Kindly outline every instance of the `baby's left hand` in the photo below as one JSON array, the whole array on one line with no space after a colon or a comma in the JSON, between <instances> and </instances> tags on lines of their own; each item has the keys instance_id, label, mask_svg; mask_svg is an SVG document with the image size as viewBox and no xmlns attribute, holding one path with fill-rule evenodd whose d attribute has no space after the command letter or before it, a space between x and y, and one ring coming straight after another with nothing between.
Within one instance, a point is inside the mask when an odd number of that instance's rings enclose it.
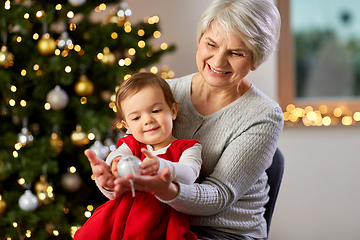
<instances>
[{"instance_id":1,"label":"baby's left hand","mask_svg":"<svg viewBox=\"0 0 360 240\"><path fill-rule=\"evenodd\" d=\"M140 150L145 154L146 158L144 159L142 164L140 166L141 170L142 169L141 173L144 175L156 175L158 172L160 165L159 159L146 149L145 150L144 148Z\"/></svg>"}]
</instances>

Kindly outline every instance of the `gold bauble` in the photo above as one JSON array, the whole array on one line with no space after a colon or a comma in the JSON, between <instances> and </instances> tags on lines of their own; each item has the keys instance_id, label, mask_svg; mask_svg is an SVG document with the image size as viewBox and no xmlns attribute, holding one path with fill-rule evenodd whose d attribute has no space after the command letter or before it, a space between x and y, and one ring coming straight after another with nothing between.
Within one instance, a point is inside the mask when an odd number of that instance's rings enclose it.
<instances>
[{"instance_id":1,"label":"gold bauble","mask_svg":"<svg viewBox=\"0 0 360 240\"><path fill-rule=\"evenodd\" d=\"M116 60L115 57L115 56L112 52L108 51L110 52L104 52L103 57L101 60L102 63L108 66L110 66L114 64Z\"/></svg>"},{"instance_id":2,"label":"gold bauble","mask_svg":"<svg viewBox=\"0 0 360 240\"><path fill-rule=\"evenodd\" d=\"M59 134L53 133L52 134L50 138L50 143L58 152L59 154L63 149L63 143L62 139L57 135Z\"/></svg>"},{"instance_id":3,"label":"gold bauble","mask_svg":"<svg viewBox=\"0 0 360 240\"><path fill-rule=\"evenodd\" d=\"M76 128L77 129L73 131L71 135L71 140L73 144L73 145L82 146L87 144L91 141L87 138L87 136L82 130L81 126L79 125L77 125Z\"/></svg>"},{"instance_id":4,"label":"gold bauble","mask_svg":"<svg viewBox=\"0 0 360 240\"><path fill-rule=\"evenodd\" d=\"M37 48L40 54L45 55L49 55L53 54L56 48L56 43L54 39L47 33L48 34L44 34L38 42L37 44Z\"/></svg>"},{"instance_id":5,"label":"gold bauble","mask_svg":"<svg viewBox=\"0 0 360 240\"><path fill-rule=\"evenodd\" d=\"M14 55L11 53L7 51L7 47L3 45L1 48L0 53L0 66L4 66L6 68L13 65L13 63Z\"/></svg>"},{"instance_id":6,"label":"gold bauble","mask_svg":"<svg viewBox=\"0 0 360 240\"><path fill-rule=\"evenodd\" d=\"M54 200L52 188L47 181L46 182L45 176L42 175L40 178L40 181L36 182L34 187L36 194L37 197L40 203L47 204L51 203Z\"/></svg>"},{"instance_id":7,"label":"gold bauble","mask_svg":"<svg viewBox=\"0 0 360 240\"><path fill-rule=\"evenodd\" d=\"M1 214L5 213L7 205L5 201L3 200L1 194L0 196L0 214Z\"/></svg>"},{"instance_id":8,"label":"gold bauble","mask_svg":"<svg viewBox=\"0 0 360 240\"><path fill-rule=\"evenodd\" d=\"M88 79L86 75L81 75L79 81L75 83L74 89L77 95L82 96L86 96L92 94L93 90L94 90L94 86L92 82Z\"/></svg>"}]
</instances>

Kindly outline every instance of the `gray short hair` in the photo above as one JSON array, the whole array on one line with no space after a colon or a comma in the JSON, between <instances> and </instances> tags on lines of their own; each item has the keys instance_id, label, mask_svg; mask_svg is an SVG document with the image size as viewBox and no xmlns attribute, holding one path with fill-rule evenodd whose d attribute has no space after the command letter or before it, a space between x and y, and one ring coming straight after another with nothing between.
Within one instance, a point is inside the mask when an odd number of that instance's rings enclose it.
<instances>
[{"instance_id":1,"label":"gray short hair","mask_svg":"<svg viewBox=\"0 0 360 240\"><path fill-rule=\"evenodd\" d=\"M253 61L254 67L257 67L267 60L273 51L277 49L280 32L281 21L279 11L272 0L214 0L205 10L200 19L197 32L197 42L199 43L200 40L205 31L209 29L214 20L218 21L220 25L227 33L237 35L242 39L253 55Z\"/></svg>"}]
</instances>

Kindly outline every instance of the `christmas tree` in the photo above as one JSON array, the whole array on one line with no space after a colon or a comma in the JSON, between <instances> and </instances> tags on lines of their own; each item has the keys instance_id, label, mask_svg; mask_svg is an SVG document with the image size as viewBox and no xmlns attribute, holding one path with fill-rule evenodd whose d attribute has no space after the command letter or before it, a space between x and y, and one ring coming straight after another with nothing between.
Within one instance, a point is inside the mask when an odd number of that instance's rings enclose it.
<instances>
[{"instance_id":1,"label":"christmas tree","mask_svg":"<svg viewBox=\"0 0 360 240\"><path fill-rule=\"evenodd\" d=\"M145 71L158 72L156 64L163 54L173 51L175 47L164 43L159 46L150 45L151 40L160 37L158 16L146 17L141 23L131 23L131 11L125 2L92 0L60 0L56 1L38 0L7 0L0 9L0 27L1 31L0 48L0 191L0 239L72 239L73 234L91 215L96 208L107 200L96 187L89 163L83 153L85 149L91 148L103 159L115 147L115 143L121 135L122 126L115 123L115 92L120 83L137 71Z\"/></svg>"}]
</instances>

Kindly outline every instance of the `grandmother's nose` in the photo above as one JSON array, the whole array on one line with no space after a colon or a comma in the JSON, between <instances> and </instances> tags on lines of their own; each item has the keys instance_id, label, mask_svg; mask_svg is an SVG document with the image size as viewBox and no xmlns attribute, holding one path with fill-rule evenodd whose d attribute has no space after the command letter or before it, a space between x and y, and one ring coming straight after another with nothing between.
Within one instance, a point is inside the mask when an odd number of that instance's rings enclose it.
<instances>
[{"instance_id":1,"label":"grandmother's nose","mask_svg":"<svg viewBox=\"0 0 360 240\"><path fill-rule=\"evenodd\" d=\"M222 67L226 65L228 60L226 54L221 52L218 52L213 55L213 62L212 66L216 68Z\"/></svg>"}]
</instances>

